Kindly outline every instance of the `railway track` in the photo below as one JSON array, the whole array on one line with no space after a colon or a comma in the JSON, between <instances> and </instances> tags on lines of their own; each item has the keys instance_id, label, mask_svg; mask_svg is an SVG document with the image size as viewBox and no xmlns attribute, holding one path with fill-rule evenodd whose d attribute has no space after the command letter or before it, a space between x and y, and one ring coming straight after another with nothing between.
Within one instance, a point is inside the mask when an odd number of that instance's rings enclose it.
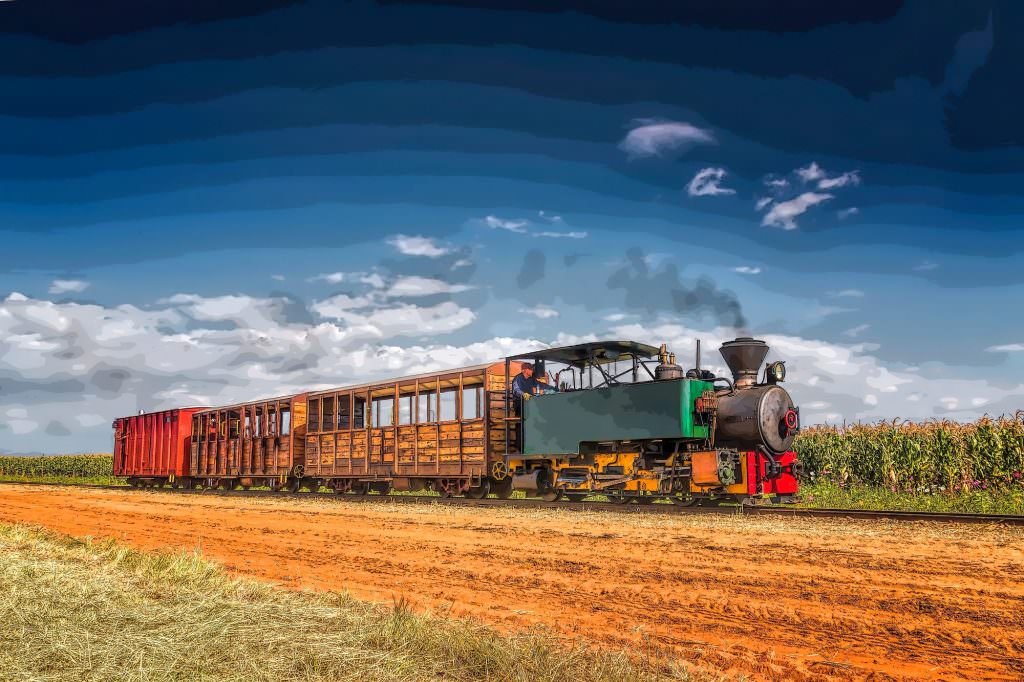
<instances>
[{"instance_id":1,"label":"railway track","mask_svg":"<svg viewBox=\"0 0 1024 682\"><path fill-rule=\"evenodd\" d=\"M1024 516L991 514L947 513L904 511L887 511L767 506L743 506L733 505L682 507L665 503L643 504L618 504L594 501L549 503L536 498L506 499L491 498L475 499L458 497L448 498L425 495L362 495L302 492L294 493L264 490L235 491L219 490L190 490L166 488L148 488L140 491L166 494L233 497L313 498L363 503L430 504L458 507L491 507L511 509L561 509L599 511L613 513L638 513L664 515L697 514L712 514L817 518L832 518L918 522L989 524L1012 526L1024 526ZM117 485L0 481L0 485L103 489L127 491L138 489Z\"/></svg>"}]
</instances>

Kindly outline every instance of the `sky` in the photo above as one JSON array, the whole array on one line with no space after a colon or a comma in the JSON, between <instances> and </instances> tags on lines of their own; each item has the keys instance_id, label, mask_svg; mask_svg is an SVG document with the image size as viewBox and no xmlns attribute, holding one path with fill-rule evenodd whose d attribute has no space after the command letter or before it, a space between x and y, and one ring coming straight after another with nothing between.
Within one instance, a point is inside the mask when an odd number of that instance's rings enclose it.
<instances>
[{"instance_id":1,"label":"sky","mask_svg":"<svg viewBox=\"0 0 1024 682\"><path fill-rule=\"evenodd\" d=\"M604 338L668 344L690 366L696 338L705 342L704 362L726 372L713 347L740 334L764 338L788 368L788 385L806 424L901 418L966 420L1024 410L1024 239L1024 99L1019 92L1024 4L1008 2L781 2L762 9L744 3L391 1L154 2L137 5L16 0L0 3L0 326L0 451L23 452L109 451L114 417L176 406L213 405L481 362L542 347Z\"/></svg>"}]
</instances>

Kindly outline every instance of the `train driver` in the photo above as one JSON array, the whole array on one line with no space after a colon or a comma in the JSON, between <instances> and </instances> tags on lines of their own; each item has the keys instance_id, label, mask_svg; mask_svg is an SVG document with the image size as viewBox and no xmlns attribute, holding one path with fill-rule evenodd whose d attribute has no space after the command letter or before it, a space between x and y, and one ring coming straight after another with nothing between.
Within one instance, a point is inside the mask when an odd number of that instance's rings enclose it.
<instances>
[{"instance_id":1,"label":"train driver","mask_svg":"<svg viewBox=\"0 0 1024 682\"><path fill-rule=\"evenodd\" d=\"M538 380L534 375L534 365L525 362L521 367L521 371L514 379L512 383L512 392L517 413L521 414L521 408L523 400L533 396L548 392L558 392L558 388L546 382Z\"/></svg>"}]
</instances>

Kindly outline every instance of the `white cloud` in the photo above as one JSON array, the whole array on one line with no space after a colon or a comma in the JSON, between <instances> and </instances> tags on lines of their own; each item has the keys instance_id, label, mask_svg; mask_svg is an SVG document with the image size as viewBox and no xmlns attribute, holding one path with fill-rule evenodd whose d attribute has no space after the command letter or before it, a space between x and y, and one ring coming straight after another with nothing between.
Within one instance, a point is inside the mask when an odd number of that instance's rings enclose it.
<instances>
[{"instance_id":1,"label":"white cloud","mask_svg":"<svg viewBox=\"0 0 1024 682\"><path fill-rule=\"evenodd\" d=\"M556 231L542 231L540 232L533 233L533 236L538 237L558 238L583 239L587 237L588 233L584 231L554 232Z\"/></svg>"},{"instance_id":2,"label":"white cloud","mask_svg":"<svg viewBox=\"0 0 1024 682\"><path fill-rule=\"evenodd\" d=\"M529 235L533 237L547 238L585 239L589 234L585 231L558 231L550 230L532 231L528 229L533 225L530 221L523 219L512 220L499 218L493 215L487 215L480 222L492 229L500 229L519 234ZM550 216L539 210L539 216L548 223L561 225L565 225L565 221L559 216Z\"/></svg>"},{"instance_id":3,"label":"white cloud","mask_svg":"<svg viewBox=\"0 0 1024 682\"><path fill-rule=\"evenodd\" d=\"M619 144L619 148L628 154L631 159L654 156L658 156L696 144L712 144L716 141L711 131L702 129L685 122L664 121L653 119L637 119L633 121L634 127Z\"/></svg>"},{"instance_id":4,"label":"white cloud","mask_svg":"<svg viewBox=\"0 0 1024 682\"><path fill-rule=\"evenodd\" d=\"M937 263L927 260L913 267L914 271L922 272L934 270L940 266Z\"/></svg>"},{"instance_id":5,"label":"white cloud","mask_svg":"<svg viewBox=\"0 0 1024 682\"><path fill-rule=\"evenodd\" d=\"M799 178L805 183L818 181L826 176L825 171L817 163L812 161L807 167L799 168L794 171Z\"/></svg>"},{"instance_id":6,"label":"white cloud","mask_svg":"<svg viewBox=\"0 0 1024 682\"><path fill-rule=\"evenodd\" d=\"M90 283L82 280L71 280L57 279L52 281L49 291L50 294L81 293L90 286Z\"/></svg>"},{"instance_id":7,"label":"white cloud","mask_svg":"<svg viewBox=\"0 0 1024 682\"><path fill-rule=\"evenodd\" d=\"M762 197L757 200L755 207L755 210L760 211L772 203L773 199L772 197Z\"/></svg>"},{"instance_id":8,"label":"white cloud","mask_svg":"<svg viewBox=\"0 0 1024 682\"><path fill-rule=\"evenodd\" d=\"M273 274L275 275L271 275L271 279L275 280L276 281L285 281L285 276L280 274Z\"/></svg>"},{"instance_id":9,"label":"white cloud","mask_svg":"<svg viewBox=\"0 0 1024 682\"><path fill-rule=\"evenodd\" d=\"M870 324L861 324L846 330L842 332L844 336L854 338L860 335L866 331L870 328Z\"/></svg>"},{"instance_id":10,"label":"white cloud","mask_svg":"<svg viewBox=\"0 0 1024 682\"><path fill-rule=\"evenodd\" d=\"M367 274L363 274L359 276L359 282L370 286L376 289L383 289L386 285L384 279L377 273L371 273Z\"/></svg>"},{"instance_id":11,"label":"white cloud","mask_svg":"<svg viewBox=\"0 0 1024 682\"><path fill-rule=\"evenodd\" d=\"M996 345L986 348L986 352L1024 352L1024 343L1010 343L1012 344Z\"/></svg>"},{"instance_id":12,"label":"white cloud","mask_svg":"<svg viewBox=\"0 0 1024 682\"><path fill-rule=\"evenodd\" d=\"M842 209L837 211L837 215L840 219L844 219L851 216L859 214L860 210L856 207L849 207L851 208Z\"/></svg>"},{"instance_id":13,"label":"white cloud","mask_svg":"<svg viewBox=\"0 0 1024 682\"><path fill-rule=\"evenodd\" d=\"M438 279L415 276L404 276L397 279L387 291L387 296L398 297L405 297L426 296L440 294L451 294L464 292L473 289L472 285L452 284Z\"/></svg>"},{"instance_id":14,"label":"white cloud","mask_svg":"<svg viewBox=\"0 0 1024 682\"><path fill-rule=\"evenodd\" d=\"M722 168L708 167L699 171L687 185L687 191L690 196L715 196L735 194L735 189L721 187L721 183L726 175L726 171Z\"/></svg>"},{"instance_id":15,"label":"white cloud","mask_svg":"<svg viewBox=\"0 0 1024 682\"><path fill-rule=\"evenodd\" d=\"M625 320L629 315L621 313L615 313L604 316L602 319L606 321L613 322L619 322Z\"/></svg>"},{"instance_id":16,"label":"white cloud","mask_svg":"<svg viewBox=\"0 0 1024 682\"><path fill-rule=\"evenodd\" d=\"M756 275L761 273L762 269L759 267L743 266L733 267L733 271L742 274Z\"/></svg>"},{"instance_id":17,"label":"white cloud","mask_svg":"<svg viewBox=\"0 0 1024 682\"><path fill-rule=\"evenodd\" d=\"M433 239L420 236L409 236L400 234L387 241L393 246L402 254L412 256L420 256L430 258L437 258L451 252L451 250L437 245Z\"/></svg>"},{"instance_id":18,"label":"white cloud","mask_svg":"<svg viewBox=\"0 0 1024 682\"><path fill-rule=\"evenodd\" d=\"M781 178L770 175L764 178L764 184L768 187L776 191L782 190L788 187L790 183L785 178Z\"/></svg>"},{"instance_id":19,"label":"white cloud","mask_svg":"<svg viewBox=\"0 0 1024 682\"><path fill-rule=\"evenodd\" d=\"M809 165L794 171L800 179L806 182L815 182L825 176L825 170L812 161Z\"/></svg>"},{"instance_id":20,"label":"white cloud","mask_svg":"<svg viewBox=\"0 0 1024 682\"><path fill-rule=\"evenodd\" d=\"M525 220L514 220L502 219L492 215L488 215L482 220L486 225L493 229L500 229L516 233L523 234L527 232L526 228L529 223Z\"/></svg>"},{"instance_id":21,"label":"white cloud","mask_svg":"<svg viewBox=\"0 0 1024 682\"><path fill-rule=\"evenodd\" d=\"M819 189L834 189L849 186L855 186L860 184L860 177L858 171L849 171L833 178L822 178L817 185Z\"/></svg>"},{"instance_id":22,"label":"white cloud","mask_svg":"<svg viewBox=\"0 0 1024 682\"><path fill-rule=\"evenodd\" d=\"M311 310L321 316L327 318L340 319L343 314L347 311L362 309L372 305L374 301L370 297L362 296L350 296L346 294L339 294L323 300L314 302L311 307Z\"/></svg>"},{"instance_id":23,"label":"white cloud","mask_svg":"<svg viewBox=\"0 0 1024 682\"><path fill-rule=\"evenodd\" d=\"M863 399L864 404L868 406L877 406L879 401L876 395L872 394L866 394Z\"/></svg>"},{"instance_id":24,"label":"white cloud","mask_svg":"<svg viewBox=\"0 0 1024 682\"><path fill-rule=\"evenodd\" d=\"M830 291L828 295L835 297L840 297L861 298L865 295L863 291L858 289L854 289L845 289L837 291Z\"/></svg>"},{"instance_id":25,"label":"white cloud","mask_svg":"<svg viewBox=\"0 0 1024 682\"><path fill-rule=\"evenodd\" d=\"M547 213L543 210L538 211L538 215L541 219L554 224L564 224L565 222L561 216Z\"/></svg>"},{"instance_id":26,"label":"white cloud","mask_svg":"<svg viewBox=\"0 0 1024 682\"><path fill-rule=\"evenodd\" d=\"M466 267L472 265L472 261L468 259L460 259L453 263L450 269L454 270L462 267Z\"/></svg>"},{"instance_id":27,"label":"white cloud","mask_svg":"<svg viewBox=\"0 0 1024 682\"><path fill-rule=\"evenodd\" d=\"M762 221L762 225L780 227L786 230L792 230L797 229L796 218L806 212L809 208L833 198L833 195L813 192L806 192L793 199L775 204L765 215Z\"/></svg>"},{"instance_id":28,"label":"white cloud","mask_svg":"<svg viewBox=\"0 0 1024 682\"><path fill-rule=\"evenodd\" d=\"M540 319L550 319L559 317L559 312L552 308L541 305L531 307L518 309L520 313L534 316Z\"/></svg>"},{"instance_id":29,"label":"white cloud","mask_svg":"<svg viewBox=\"0 0 1024 682\"><path fill-rule=\"evenodd\" d=\"M323 281L332 284L337 284L343 282L346 277L346 273L340 272L336 272L332 273L322 273L307 279L308 282L312 282Z\"/></svg>"}]
</instances>

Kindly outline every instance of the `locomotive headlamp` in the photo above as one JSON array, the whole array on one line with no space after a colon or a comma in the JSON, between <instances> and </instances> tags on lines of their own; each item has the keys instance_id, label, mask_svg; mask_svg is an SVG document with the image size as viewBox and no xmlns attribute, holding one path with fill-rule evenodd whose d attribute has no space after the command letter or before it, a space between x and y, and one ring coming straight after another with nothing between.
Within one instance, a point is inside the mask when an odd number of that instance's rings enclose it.
<instances>
[{"instance_id":1,"label":"locomotive headlamp","mask_svg":"<svg viewBox=\"0 0 1024 682\"><path fill-rule=\"evenodd\" d=\"M771 383L776 383L784 381L786 373L785 364L782 360L772 363L768 367L768 378Z\"/></svg>"}]
</instances>

